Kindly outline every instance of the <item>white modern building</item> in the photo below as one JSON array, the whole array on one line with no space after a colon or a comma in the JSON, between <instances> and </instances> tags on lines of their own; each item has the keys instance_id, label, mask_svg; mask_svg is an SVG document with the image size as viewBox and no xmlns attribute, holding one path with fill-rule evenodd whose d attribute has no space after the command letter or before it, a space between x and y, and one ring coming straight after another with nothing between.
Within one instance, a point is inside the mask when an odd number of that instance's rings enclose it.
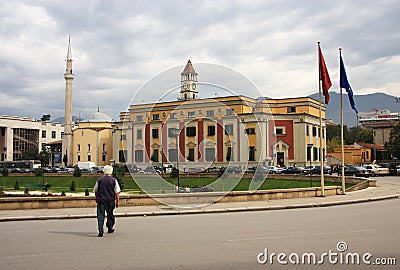
<instances>
[{"instance_id":1,"label":"white modern building","mask_svg":"<svg viewBox=\"0 0 400 270\"><path fill-rule=\"evenodd\" d=\"M37 148L39 152L47 143L61 140L64 132L64 125L60 123L46 122L30 118L10 116L0 116L0 161L10 161L21 160L22 152L28 149Z\"/></svg>"}]
</instances>

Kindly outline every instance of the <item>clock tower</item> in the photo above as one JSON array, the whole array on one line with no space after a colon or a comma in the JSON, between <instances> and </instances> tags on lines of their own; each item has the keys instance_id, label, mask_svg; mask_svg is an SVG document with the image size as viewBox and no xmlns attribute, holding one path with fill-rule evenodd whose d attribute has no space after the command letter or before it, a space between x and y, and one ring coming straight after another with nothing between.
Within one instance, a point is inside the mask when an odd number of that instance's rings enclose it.
<instances>
[{"instance_id":1,"label":"clock tower","mask_svg":"<svg viewBox=\"0 0 400 270\"><path fill-rule=\"evenodd\" d=\"M198 73L196 73L194 69L190 60L188 60L188 62L183 71L181 74L181 85L180 96L180 100L188 100L197 99L198 97L198 81L197 77Z\"/></svg>"}]
</instances>

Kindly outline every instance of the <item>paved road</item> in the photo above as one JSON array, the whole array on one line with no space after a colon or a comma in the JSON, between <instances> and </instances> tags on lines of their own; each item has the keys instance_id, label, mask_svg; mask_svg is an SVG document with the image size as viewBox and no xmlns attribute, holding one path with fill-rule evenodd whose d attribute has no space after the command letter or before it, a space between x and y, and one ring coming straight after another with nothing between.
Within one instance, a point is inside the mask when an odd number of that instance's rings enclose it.
<instances>
[{"instance_id":1,"label":"paved road","mask_svg":"<svg viewBox=\"0 0 400 270\"><path fill-rule=\"evenodd\" d=\"M273 252L278 253L284 252L288 255L296 252L301 257L304 252L313 252L319 257L322 253L331 251L339 253L336 246L339 241L344 241L349 249L341 254L350 252L362 254L369 252L376 258L377 256L395 258L400 264L400 236L398 232L400 221L400 199L330 207L270 211L242 212L217 214L156 216L119 218L117 222L116 233L98 239L96 231L96 220L92 218L80 219L6 222L0 223L0 255L1 269L229 269L310 269L310 265L280 265L275 259L274 263L259 264L256 256L267 248L269 253ZM374 267L336 264L335 269L378 269ZM318 269L332 269L333 265L325 257L325 263L318 266ZM386 266L379 269L398 269L398 266Z\"/></svg>"}]
</instances>

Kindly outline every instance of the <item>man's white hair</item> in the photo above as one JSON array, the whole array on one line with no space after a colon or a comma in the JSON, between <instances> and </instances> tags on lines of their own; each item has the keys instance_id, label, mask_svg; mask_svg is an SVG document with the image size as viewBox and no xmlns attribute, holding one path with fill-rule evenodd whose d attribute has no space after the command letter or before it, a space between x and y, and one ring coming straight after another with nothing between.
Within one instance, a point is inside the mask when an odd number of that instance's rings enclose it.
<instances>
[{"instance_id":1,"label":"man's white hair","mask_svg":"<svg viewBox=\"0 0 400 270\"><path fill-rule=\"evenodd\" d=\"M103 171L104 169L104 174L107 175L111 175L113 171L113 167L109 165L105 165Z\"/></svg>"}]
</instances>

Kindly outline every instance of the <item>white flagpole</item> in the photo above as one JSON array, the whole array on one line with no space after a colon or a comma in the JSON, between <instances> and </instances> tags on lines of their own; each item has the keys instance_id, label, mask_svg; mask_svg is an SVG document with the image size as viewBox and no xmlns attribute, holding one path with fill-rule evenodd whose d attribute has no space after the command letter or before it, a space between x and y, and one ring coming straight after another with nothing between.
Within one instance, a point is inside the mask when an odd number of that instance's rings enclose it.
<instances>
[{"instance_id":1,"label":"white flagpole","mask_svg":"<svg viewBox=\"0 0 400 270\"><path fill-rule=\"evenodd\" d=\"M344 156L344 145L343 118L343 112L342 93L342 88L340 84L341 72L340 68L341 50L343 49L339 48L339 79L340 99L340 115L341 135L341 164L341 174L342 190L342 194L345 194L345 182L344 167L345 163Z\"/></svg>"},{"instance_id":2,"label":"white flagpole","mask_svg":"<svg viewBox=\"0 0 400 270\"><path fill-rule=\"evenodd\" d=\"M319 134L320 150L320 157L321 185L321 196L323 197L325 196L324 185L324 176L323 159L324 159L323 155L323 151L322 132L323 132L322 127L322 101L321 103L322 95L321 91L322 87L322 82L320 76L320 60L318 55L319 62L318 63L318 69L319 73L318 77L319 85L319 118L320 130ZM318 40L318 50L320 50L320 43Z\"/></svg>"}]
</instances>

